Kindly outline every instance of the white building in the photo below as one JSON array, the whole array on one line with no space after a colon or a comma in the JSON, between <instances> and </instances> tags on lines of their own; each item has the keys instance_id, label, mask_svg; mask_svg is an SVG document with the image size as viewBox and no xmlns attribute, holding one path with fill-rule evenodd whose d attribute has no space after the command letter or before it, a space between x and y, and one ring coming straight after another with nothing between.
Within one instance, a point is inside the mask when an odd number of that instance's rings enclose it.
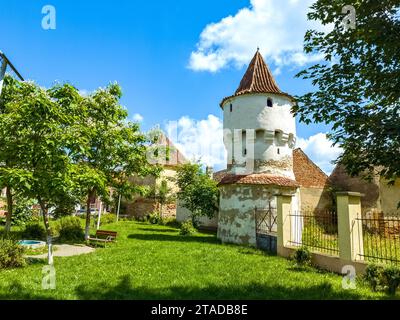
<instances>
[{"instance_id":1,"label":"white building","mask_svg":"<svg viewBox=\"0 0 400 320\"><path fill-rule=\"evenodd\" d=\"M292 209L293 214L300 211L310 213L323 212L330 209L332 205L328 177L317 165L313 163L301 149L294 149L296 140L296 122L291 110L294 103L294 98L280 90L258 50L250 63L236 93L223 99L220 105L223 110L224 140L228 155L227 169L214 173L213 178L219 182L220 194L219 213L214 219L200 218L201 227L218 229L218 236L222 241L254 246L265 247L265 243L259 243L266 239L265 235L270 234L269 241L273 238L276 230L276 194L293 194ZM291 216L292 239L296 242L300 242L302 223L297 217ZM188 210L178 205L177 212L177 221L187 220L191 214Z\"/></svg>"},{"instance_id":2,"label":"white building","mask_svg":"<svg viewBox=\"0 0 400 320\"><path fill-rule=\"evenodd\" d=\"M218 222L218 237L224 242L228 242L251 245L256 245L257 239L256 225L262 221L257 222L256 209L265 210L276 207L276 195L282 193L294 194L293 211L297 210L299 206L299 194L298 187L293 170L293 153L296 137L295 119L290 110L295 102L293 97L279 89L268 67L264 61L261 54L257 51L250 64L239 86L234 95L224 98L220 105L223 110L224 122L224 141L228 154L227 172L219 183L221 192Z\"/></svg>"}]
</instances>

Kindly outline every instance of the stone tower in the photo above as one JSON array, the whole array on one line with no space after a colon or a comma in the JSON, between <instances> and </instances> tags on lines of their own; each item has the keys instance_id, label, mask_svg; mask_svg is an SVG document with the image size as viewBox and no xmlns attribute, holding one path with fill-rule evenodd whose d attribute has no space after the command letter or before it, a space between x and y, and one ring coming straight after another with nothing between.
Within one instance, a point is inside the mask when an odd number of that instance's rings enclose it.
<instances>
[{"instance_id":1,"label":"stone tower","mask_svg":"<svg viewBox=\"0 0 400 320\"><path fill-rule=\"evenodd\" d=\"M290 193L294 196L298 195L296 182L293 171L293 150L296 138L295 116L290 112L294 102L294 98L280 90L258 49L234 95L224 98L220 105L223 110L224 142L228 154L227 173L219 184L221 193L218 223L218 236L222 241L252 245L256 245L256 234L255 207L262 209L276 205L276 195L280 193ZM293 202L296 207L299 201L298 196Z\"/></svg>"}]
</instances>

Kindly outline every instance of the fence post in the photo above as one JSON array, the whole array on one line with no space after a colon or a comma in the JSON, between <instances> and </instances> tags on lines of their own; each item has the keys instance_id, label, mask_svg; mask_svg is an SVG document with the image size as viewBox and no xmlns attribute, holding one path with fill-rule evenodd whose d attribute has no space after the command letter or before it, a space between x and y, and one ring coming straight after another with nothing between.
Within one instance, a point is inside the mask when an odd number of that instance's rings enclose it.
<instances>
[{"instance_id":1,"label":"fence post","mask_svg":"<svg viewBox=\"0 0 400 320\"><path fill-rule=\"evenodd\" d=\"M348 262L356 260L362 260L364 252L363 247L363 242L362 221L357 219L357 217L361 218L361 200L362 194L357 192L336 192L337 198L338 230L339 257L343 260Z\"/></svg>"},{"instance_id":2,"label":"fence post","mask_svg":"<svg viewBox=\"0 0 400 320\"><path fill-rule=\"evenodd\" d=\"M290 240L290 216L293 194L278 194L277 197L277 248L278 254L283 251L283 249L287 244Z\"/></svg>"}]
</instances>

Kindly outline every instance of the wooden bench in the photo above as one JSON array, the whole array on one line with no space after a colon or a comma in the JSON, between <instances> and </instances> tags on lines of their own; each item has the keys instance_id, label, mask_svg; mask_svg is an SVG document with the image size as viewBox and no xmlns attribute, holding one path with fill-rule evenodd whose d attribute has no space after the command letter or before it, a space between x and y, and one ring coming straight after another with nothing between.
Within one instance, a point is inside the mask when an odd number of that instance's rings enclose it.
<instances>
[{"instance_id":1,"label":"wooden bench","mask_svg":"<svg viewBox=\"0 0 400 320\"><path fill-rule=\"evenodd\" d=\"M104 246L108 243L116 241L117 233L118 232L113 231L101 230L97 230L95 236L96 237L89 237L88 241L89 240L91 242L99 242L104 244Z\"/></svg>"}]
</instances>

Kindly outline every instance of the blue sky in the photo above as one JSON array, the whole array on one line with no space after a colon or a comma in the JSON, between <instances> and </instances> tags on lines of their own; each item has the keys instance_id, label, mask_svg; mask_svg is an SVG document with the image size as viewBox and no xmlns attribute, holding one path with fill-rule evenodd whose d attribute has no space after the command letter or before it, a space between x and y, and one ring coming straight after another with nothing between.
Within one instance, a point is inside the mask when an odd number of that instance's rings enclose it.
<instances>
[{"instance_id":1,"label":"blue sky","mask_svg":"<svg viewBox=\"0 0 400 320\"><path fill-rule=\"evenodd\" d=\"M112 1L55 1L23 1L11 0L1 4L0 25L2 32L0 50L6 53L25 78L34 80L41 85L49 86L56 81L70 82L83 91L91 91L112 81L119 81L124 93L122 104L127 107L131 118L142 118L142 129L147 130L157 124L168 129L168 121L180 121L178 126L197 136L199 127L209 128L203 139L223 140L218 137L222 113L219 107L221 99L235 91L255 50L259 46L281 89L293 95L301 94L311 89L310 85L303 80L294 78L295 73L319 58L302 56L300 47L305 29L305 12L310 1L286 0L194 0ZM308 126L298 123L297 129L300 144L317 163L328 173L331 169L329 163L339 150L330 147L323 135L328 129L319 125ZM56 30L46 30L42 28L42 6L51 4L56 10ZM176 142L188 156L199 157L199 152L192 154L186 138ZM221 160L210 162L218 169L222 167Z\"/></svg>"}]
</instances>

